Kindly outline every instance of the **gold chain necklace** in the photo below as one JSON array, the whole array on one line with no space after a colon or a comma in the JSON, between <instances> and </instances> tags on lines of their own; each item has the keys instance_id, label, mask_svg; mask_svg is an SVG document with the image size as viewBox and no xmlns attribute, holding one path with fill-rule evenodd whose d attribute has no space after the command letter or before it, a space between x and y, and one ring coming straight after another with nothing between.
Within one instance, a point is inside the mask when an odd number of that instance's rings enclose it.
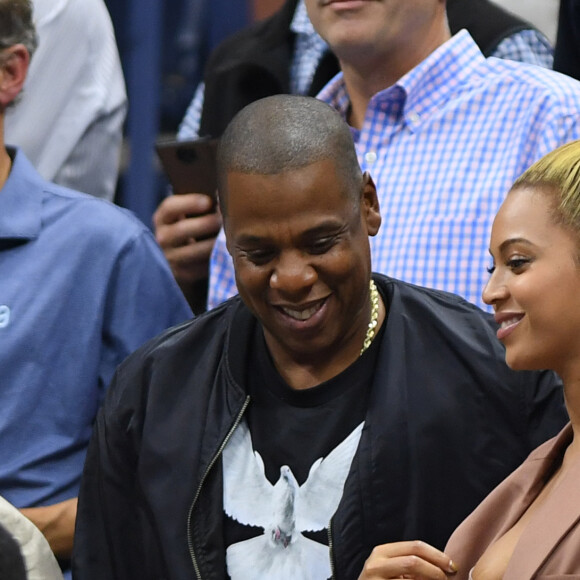
<instances>
[{"instance_id":1,"label":"gold chain necklace","mask_svg":"<svg viewBox=\"0 0 580 580\"><path fill-rule=\"evenodd\" d=\"M379 293L373 280L371 280L369 285L370 291L371 317L361 351L359 356L365 352L373 341L378 323L379 309Z\"/></svg>"}]
</instances>

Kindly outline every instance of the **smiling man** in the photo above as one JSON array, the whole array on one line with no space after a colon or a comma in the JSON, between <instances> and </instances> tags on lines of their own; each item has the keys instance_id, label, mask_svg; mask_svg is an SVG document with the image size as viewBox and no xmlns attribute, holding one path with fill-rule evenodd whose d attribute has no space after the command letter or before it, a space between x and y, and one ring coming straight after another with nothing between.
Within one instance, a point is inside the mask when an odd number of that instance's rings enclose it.
<instances>
[{"instance_id":1,"label":"smiling man","mask_svg":"<svg viewBox=\"0 0 580 580\"><path fill-rule=\"evenodd\" d=\"M219 188L228 248L232 255L240 294L212 311L153 340L120 366L96 425L83 478L74 555L75 579L121 578L138 580L199 578L266 579L357 579L374 545L419 537L441 548L461 519L539 443L555 433L565 422L560 387L552 374L510 372L489 316L457 296L412 285L372 273L369 241L382 224L372 176L360 170L348 125L331 107L311 97L277 96L258 101L239 112L223 135L219 150Z\"/></svg>"}]
</instances>

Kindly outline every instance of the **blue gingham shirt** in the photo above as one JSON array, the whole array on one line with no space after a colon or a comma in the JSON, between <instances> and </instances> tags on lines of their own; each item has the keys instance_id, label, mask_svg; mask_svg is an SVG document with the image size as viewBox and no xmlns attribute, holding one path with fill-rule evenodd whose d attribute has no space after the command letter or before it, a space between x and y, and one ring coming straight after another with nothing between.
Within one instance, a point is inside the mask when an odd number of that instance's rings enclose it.
<instances>
[{"instance_id":1,"label":"blue gingham shirt","mask_svg":"<svg viewBox=\"0 0 580 580\"><path fill-rule=\"evenodd\" d=\"M371 173L377 186L383 222L378 235L370 239L373 270L410 282L453 292L482 307L481 292L487 277L486 269L490 264L487 250L491 225L497 209L514 180L532 163L559 145L580 137L580 82L539 67L493 58L485 59L468 32L462 30L391 87L376 94L370 101L362 129L352 131L361 167ZM236 291L232 263L225 246L223 231L219 235L211 258L209 307L218 304ZM340 73L317 96L346 115L350 102Z\"/></svg>"},{"instance_id":2,"label":"blue gingham shirt","mask_svg":"<svg viewBox=\"0 0 580 580\"><path fill-rule=\"evenodd\" d=\"M490 56L541 66L549 69L553 69L554 51L552 46L548 39L540 32L534 29L528 29L520 31L509 36L499 43L496 48Z\"/></svg>"},{"instance_id":3,"label":"blue gingham shirt","mask_svg":"<svg viewBox=\"0 0 580 580\"><path fill-rule=\"evenodd\" d=\"M293 59L290 74L290 85L292 94L307 94L317 67L328 46L324 40L317 34L308 16L305 5L304 0L300 0L297 5L290 28L296 34L296 38ZM533 29L518 32L504 39L497 47L492 56L538 65L547 68L553 68L553 49L548 39L538 31ZM179 140L193 139L198 137L204 98L205 85L202 81L197 88L193 99L180 125L177 136Z\"/></svg>"}]
</instances>

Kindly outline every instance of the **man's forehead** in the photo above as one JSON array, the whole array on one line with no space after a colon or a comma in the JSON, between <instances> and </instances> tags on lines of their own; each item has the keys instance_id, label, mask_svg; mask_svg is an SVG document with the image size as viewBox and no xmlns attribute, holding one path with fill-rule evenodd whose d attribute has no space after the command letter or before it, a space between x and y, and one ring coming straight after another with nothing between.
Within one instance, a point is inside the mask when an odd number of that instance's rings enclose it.
<instances>
[{"instance_id":1,"label":"man's forehead","mask_svg":"<svg viewBox=\"0 0 580 580\"><path fill-rule=\"evenodd\" d=\"M227 205L239 207L241 205L256 204L261 208L269 208L270 204L282 204L293 209L302 206L311 206L315 200L324 203L325 199L334 205L342 200L355 198L359 188L350 180L346 179L344 172L338 171L335 165L330 161L325 160L302 167L291 169L278 173L270 174L248 173L233 171L227 173L227 193L226 197Z\"/></svg>"},{"instance_id":2,"label":"man's forehead","mask_svg":"<svg viewBox=\"0 0 580 580\"><path fill-rule=\"evenodd\" d=\"M303 168L272 175L248 174L232 171L228 176L228 188L229 192L225 217L226 227L232 225L238 230L257 227L267 229L270 223L281 226L286 222L291 222L296 230L302 221L309 228L319 227L319 223L335 220L342 221L349 218L354 207L346 180L338 176L323 164L314 164Z\"/></svg>"},{"instance_id":3,"label":"man's forehead","mask_svg":"<svg viewBox=\"0 0 580 580\"><path fill-rule=\"evenodd\" d=\"M314 181L323 181L336 183L338 189L343 190L346 186L346 172L332 157L312 161L311 163L294 166L290 165L277 171L264 171L254 170L248 171L243 168L231 168L226 171L226 183L228 187L228 196L245 186L252 184L257 186L275 182L280 183L301 183L308 184Z\"/></svg>"}]
</instances>

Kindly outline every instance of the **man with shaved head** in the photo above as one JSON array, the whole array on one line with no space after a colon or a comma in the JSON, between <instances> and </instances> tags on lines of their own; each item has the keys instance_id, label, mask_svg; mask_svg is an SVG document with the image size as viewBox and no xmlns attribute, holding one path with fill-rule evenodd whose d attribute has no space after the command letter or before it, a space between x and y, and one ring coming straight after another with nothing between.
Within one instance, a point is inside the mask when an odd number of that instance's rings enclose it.
<instances>
[{"instance_id":1,"label":"man with shaved head","mask_svg":"<svg viewBox=\"0 0 580 580\"><path fill-rule=\"evenodd\" d=\"M232 255L239 295L192 321L162 334L127 359L118 369L97 422L87 458L80 497L73 567L77 580L219 578L248 579L357 579L373 547L388 542L420 538L441 549L453 529L501 479L514 469L536 444L554 434L565 423L558 381L549 373L516 373L509 370L487 314L457 296L412 285L372 273L369 238L378 233L382 221L372 176L360 170L348 126L330 106L309 97L277 96L255 102L238 113L224 133L218 150L219 192L228 249Z\"/></svg>"}]
</instances>

